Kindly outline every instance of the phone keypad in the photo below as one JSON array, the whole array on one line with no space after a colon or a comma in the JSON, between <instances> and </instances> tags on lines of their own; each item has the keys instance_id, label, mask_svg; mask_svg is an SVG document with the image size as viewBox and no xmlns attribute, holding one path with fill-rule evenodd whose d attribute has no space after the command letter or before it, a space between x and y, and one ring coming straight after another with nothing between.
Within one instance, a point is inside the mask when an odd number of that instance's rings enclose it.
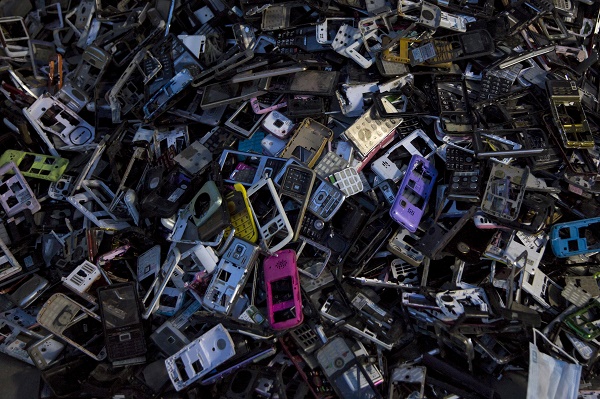
<instances>
[{"instance_id":1,"label":"phone keypad","mask_svg":"<svg viewBox=\"0 0 600 399\"><path fill-rule=\"evenodd\" d=\"M446 166L448 170L463 172L472 172L476 169L477 164L476 160L473 155L459 149L453 147L449 147L446 151Z\"/></svg>"},{"instance_id":2,"label":"phone keypad","mask_svg":"<svg viewBox=\"0 0 600 399\"><path fill-rule=\"evenodd\" d=\"M299 195L303 197L308 194L308 190L310 189L311 173L302 170L291 166L289 166L284 176L282 184L282 189L290 193L294 194Z\"/></svg>"},{"instance_id":3,"label":"phone keypad","mask_svg":"<svg viewBox=\"0 0 600 399\"><path fill-rule=\"evenodd\" d=\"M323 182L315 192L312 197L309 207L309 210L321 218L328 220L339 207L344 199L344 195L340 190L325 182Z\"/></svg>"},{"instance_id":4,"label":"phone keypad","mask_svg":"<svg viewBox=\"0 0 600 399\"><path fill-rule=\"evenodd\" d=\"M331 151L326 153L317 164L314 169L318 176L322 178L326 178L330 175L342 170L348 166L348 161L344 158L338 155L336 152Z\"/></svg>"},{"instance_id":5,"label":"phone keypad","mask_svg":"<svg viewBox=\"0 0 600 399\"><path fill-rule=\"evenodd\" d=\"M327 179L337 187L347 196L351 196L360 192L363 191L363 184L355 168L350 167L343 170L335 173Z\"/></svg>"},{"instance_id":6,"label":"phone keypad","mask_svg":"<svg viewBox=\"0 0 600 399\"><path fill-rule=\"evenodd\" d=\"M141 330L133 330L124 333L116 334L110 334L107 338L106 346L110 358L115 359L124 358L142 354L146 352L146 348L144 336Z\"/></svg>"},{"instance_id":7,"label":"phone keypad","mask_svg":"<svg viewBox=\"0 0 600 399\"><path fill-rule=\"evenodd\" d=\"M314 241L321 242L324 238L324 237L328 230L325 223L320 219L316 216L308 213L306 213L303 220L301 231L302 236L306 237Z\"/></svg>"},{"instance_id":8,"label":"phone keypad","mask_svg":"<svg viewBox=\"0 0 600 399\"><path fill-rule=\"evenodd\" d=\"M509 93L518 75L522 68L522 64L518 64L503 70L494 70L486 73L482 81L478 99L480 100L487 99L492 99L504 94Z\"/></svg>"}]
</instances>

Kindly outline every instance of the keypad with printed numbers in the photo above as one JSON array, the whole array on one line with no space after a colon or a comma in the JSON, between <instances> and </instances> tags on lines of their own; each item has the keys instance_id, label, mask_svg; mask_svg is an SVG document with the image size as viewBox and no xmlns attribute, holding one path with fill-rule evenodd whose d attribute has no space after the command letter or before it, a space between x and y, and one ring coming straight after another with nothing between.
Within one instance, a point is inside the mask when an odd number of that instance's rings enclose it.
<instances>
[{"instance_id":1,"label":"keypad with printed numbers","mask_svg":"<svg viewBox=\"0 0 600 399\"><path fill-rule=\"evenodd\" d=\"M314 182L314 173L310 170L293 165L289 165L281 183L281 190L287 195L297 200L302 202L309 193L312 187L312 183Z\"/></svg>"},{"instance_id":2,"label":"keypad with printed numbers","mask_svg":"<svg viewBox=\"0 0 600 399\"><path fill-rule=\"evenodd\" d=\"M477 161L473 155L467 152L454 147L448 147L446 151L446 167L448 170L464 172L470 172L474 171L477 165Z\"/></svg>"}]
</instances>

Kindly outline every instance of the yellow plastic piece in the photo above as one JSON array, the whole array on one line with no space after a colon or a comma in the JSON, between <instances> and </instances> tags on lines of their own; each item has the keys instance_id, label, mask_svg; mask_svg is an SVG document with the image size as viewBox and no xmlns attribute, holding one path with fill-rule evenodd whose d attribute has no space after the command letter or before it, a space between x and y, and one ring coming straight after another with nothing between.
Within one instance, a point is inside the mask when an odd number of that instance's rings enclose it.
<instances>
[{"instance_id":1,"label":"yellow plastic piece","mask_svg":"<svg viewBox=\"0 0 600 399\"><path fill-rule=\"evenodd\" d=\"M239 183L235 183L234 186L235 191L228 194L226 198L228 210L230 214L231 225L236 229L234 235L251 243L256 243L258 239L258 231L250 207L246 191L243 185ZM235 200L236 193L240 193L243 201L243 203ZM225 237L229 236L231 229L227 228L225 231Z\"/></svg>"}]
</instances>

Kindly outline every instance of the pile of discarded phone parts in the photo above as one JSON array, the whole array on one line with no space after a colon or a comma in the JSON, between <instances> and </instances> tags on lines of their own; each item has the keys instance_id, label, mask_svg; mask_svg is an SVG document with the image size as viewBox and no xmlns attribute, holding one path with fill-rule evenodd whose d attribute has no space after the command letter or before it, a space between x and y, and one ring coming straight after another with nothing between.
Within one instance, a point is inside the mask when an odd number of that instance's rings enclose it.
<instances>
[{"instance_id":1,"label":"pile of discarded phone parts","mask_svg":"<svg viewBox=\"0 0 600 399\"><path fill-rule=\"evenodd\" d=\"M39 398L427 398L515 398L505 382L522 375L521 394L531 397L599 398L600 316L600 73L598 51L600 3L589 0L357 1L163 0L147 1L65 0L9 1L0 1L0 81L2 124L0 170L0 351L40 369ZM533 378L557 366L576 370L574 378Z\"/></svg>"}]
</instances>

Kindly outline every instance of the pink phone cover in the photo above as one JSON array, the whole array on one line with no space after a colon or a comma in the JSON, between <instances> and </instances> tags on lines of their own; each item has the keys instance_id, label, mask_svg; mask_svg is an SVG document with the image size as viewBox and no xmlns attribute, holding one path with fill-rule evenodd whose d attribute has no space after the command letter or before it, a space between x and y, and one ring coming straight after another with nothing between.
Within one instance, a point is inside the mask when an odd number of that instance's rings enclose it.
<instances>
[{"instance_id":1,"label":"pink phone cover","mask_svg":"<svg viewBox=\"0 0 600 399\"><path fill-rule=\"evenodd\" d=\"M303 321L303 317L298 269L296 265L296 252L290 249L285 249L277 252L264 260L264 276L267 293L267 308L269 321L273 329L280 330L291 328L300 325ZM291 277L293 295L292 299L281 303L273 304L272 283L287 277ZM281 322L275 322L274 317L274 313L278 311L288 309L294 307L295 317L291 319Z\"/></svg>"}]
</instances>

